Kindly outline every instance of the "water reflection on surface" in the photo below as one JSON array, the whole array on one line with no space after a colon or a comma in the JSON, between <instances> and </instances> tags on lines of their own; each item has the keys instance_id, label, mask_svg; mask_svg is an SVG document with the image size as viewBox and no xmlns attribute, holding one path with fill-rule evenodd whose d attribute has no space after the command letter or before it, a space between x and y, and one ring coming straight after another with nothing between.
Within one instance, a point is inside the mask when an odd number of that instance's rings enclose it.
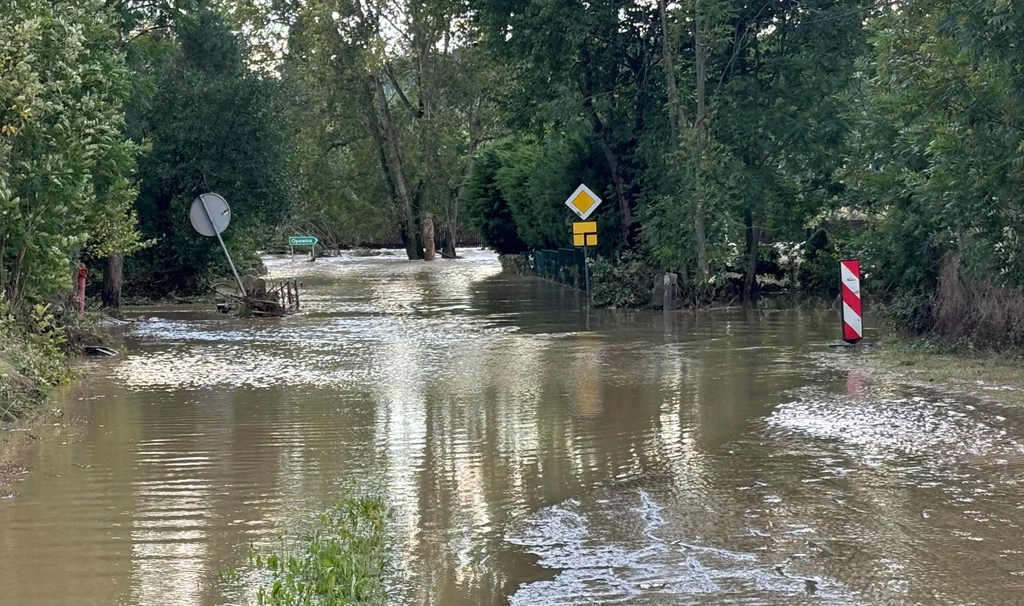
<instances>
[{"instance_id":1,"label":"water reflection on surface","mask_svg":"<svg viewBox=\"0 0 1024 606\"><path fill-rule=\"evenodd\" d=\"M31 474L14 486L15 498L0 500L0 582L3 604L172 605L245 604L252 600L252 579L218 582L217 572L244 567L248 544L267 545L349 485L367 485L383 492L395 508L396 604L577 604L607 602L647 604L980 604L1013 603L1024 589L1023 415L1017 409L876 381L844 363L819 364L837 325L832 315L799 312L679 314L611 310L582 314L580 293L538 280L500 275L493 255L470 251L458 262L408 263L394 256L269 263L273 274L302 276L307 313L285 319L236 320L193 308L154 309L124 337L130 353L119 360L85 362L86 376L63 397L69 413L84 420L82 431L64 443L45 440L30 453Z\"/></svg>"}]
</instances>

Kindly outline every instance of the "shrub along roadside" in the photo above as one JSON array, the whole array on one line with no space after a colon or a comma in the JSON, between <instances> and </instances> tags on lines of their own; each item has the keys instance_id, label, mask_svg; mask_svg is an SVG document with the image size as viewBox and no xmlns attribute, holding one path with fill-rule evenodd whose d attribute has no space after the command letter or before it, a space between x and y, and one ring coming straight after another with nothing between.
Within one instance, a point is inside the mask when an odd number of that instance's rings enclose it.
<instances>
[{"instance_id":1,"label":"shrub along roadside","mask_svg":"<svg viewBox=\"0 0 1024 606\"><path fill-rule=\"evenodd\" d=\"M64 348L68 341L66 329L58 325L49 306L38 304L16 313L6 301L0 300L0 422L9 422L22 417L33 407L41 403L51 388L71 378L71 372L66 363L66 354Z\"/></svg>"},{"instance_id":2,"label":"shrub along roadside","mask_svg":"<svg viewBox=\"0 0 1024 606\"><path fill-rule=\"evenodd\" d=\"M250 562L256 569L269 573L267 580L258 590L257 597L259 606L290 606L294 605L325 606L365 605L384 604L387 599L384 581L390 562L390 551L386 536L386 528L390 512L381 497L344 497L329 507L309 530L297 537L286 537L276 552L266 554L250 552Z\"/></svg>"},{"instance_id":3,"label":"shrub along roadside","mask_svg":"<svg viewBox=\"0 0 1024 606\"><path fill-rule=\"evenodd\" d=\"M68 364L68 356L82 348L86 344L104 344L106 337L98 330L95 317L88 315L83 319L78 318L70 306L60 301L14 305L0 296L0 425L22 419L43 403L53 388L74 378L75 374Z\"/></svg>"}]
</instances>

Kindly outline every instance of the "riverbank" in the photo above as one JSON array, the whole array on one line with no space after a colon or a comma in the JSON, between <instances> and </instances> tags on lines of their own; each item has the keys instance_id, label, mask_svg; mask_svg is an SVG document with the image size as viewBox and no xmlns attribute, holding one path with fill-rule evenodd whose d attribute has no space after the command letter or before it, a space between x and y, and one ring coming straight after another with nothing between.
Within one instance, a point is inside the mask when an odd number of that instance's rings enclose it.
<instances>
[{"instance_id":1,"label":"riverbank","mask_svg":"<svg viewBox=\"0 0 1024 606\"><path fill-rule=\"evenodd\" d=\"M4 469L0 474L0 486L7 484L18 468L13 465L19 458L24 445L35 437L37 427L60 425L61 411L45 407L53 389L72 380L77 375L69 364L70 358L81 353L86 345L104 345L108 340L99 328L99 314L89 314L80 319L67 306L35 304L14 312L9 304L3 303L0 307L0 464Z\"/></svg>"},{"instance_id":2,"label":"riverbank","mask_svg":"<svg viewBox=\"0 0 1024 606\"><path fill-rule=\"evenodd\" d=\"M1024 352L1016 350L996 351L986 351L954 346L934 340L914 340L895 337L881 341L878 346L865 351L855 358L854 363L873 375L883 374L901 382L915 384L925 384L946 390L969 394L979 397L988 397L1012 404L1024 404Z\"/></svg>"},{"instance_id":3,"label":"riverbank","mask_svg":"<svg viewBox=\"0 0 1024 606\"><path fill-rule=\"evenodd\" d=\"M32 444L40 440L48 440L65 432L70 427L63 422L64 414L59 408L45 407L45 399L43 404L31 409L23 418L4 424L0 429L0 497L2 497L15 481L29 472L29 468L19 464L25 460L25 451Z\"/></svg>"}]
</instances>

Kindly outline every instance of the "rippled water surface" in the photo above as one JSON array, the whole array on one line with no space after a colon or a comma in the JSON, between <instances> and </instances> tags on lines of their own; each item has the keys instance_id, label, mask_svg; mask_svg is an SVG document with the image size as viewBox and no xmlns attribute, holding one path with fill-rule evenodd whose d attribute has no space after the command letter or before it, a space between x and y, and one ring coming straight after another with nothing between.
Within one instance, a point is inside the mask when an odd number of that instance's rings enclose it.
<instances>
[{"instance_id":1,"label":"rippled water surface","mask_svg":"<svg viewBox=\"0 0 1024 606\"><path fill-rule=\"evenodd\" d=\"M463 260L413 264L393 255L300 262L269 260L273 275L301 277L306 313L284 319L238 320L200 308L154 308L124 334L126 356L84 363L84 376L59 402L82 428L66 438L39 441L26 460L32 471L0 498L0 603L15 605L199 605L252 603L253 578L244 571L249 545L268 546L348 486L379 489L395 508L396 575L392 592L396 604L1016 604L1024 598L1024 415L1019 408L874 380L827 347L839 328L833 314L724 312L666 317L657 312L582 311L580 293L543 281L502 275L493 255L468 250ZM238 581L218 581L219 571L241 570Z\"/></svg>"}]
</instances>

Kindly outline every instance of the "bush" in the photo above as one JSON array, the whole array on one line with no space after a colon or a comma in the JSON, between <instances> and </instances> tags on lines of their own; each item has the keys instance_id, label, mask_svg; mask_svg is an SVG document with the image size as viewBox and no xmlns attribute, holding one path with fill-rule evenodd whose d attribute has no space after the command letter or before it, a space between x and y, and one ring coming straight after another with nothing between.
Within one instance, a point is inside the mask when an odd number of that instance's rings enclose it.
<instances>
[{"instance_id":1,"label":"bush","mask_svg":"<svg viewBox=\"0 0 1024 606\"><path fill-rule=\"evenodd\" d=\"M973 279L964 275L961 266L961 257L957 254L949 254L942 260L937 289L931 310L931 330L938 336L950 341L1000 347L1010 346L1019 347L1024 346L1024 294L1018 288L1005 288L994 285L991 279Z\"/></svg>"},{"instance_id":2,"label":"bush","mask_svg":"<svg viewBox=\"0 0 1024 606\"><path fill-rule=\"evenodd\" d=\"M633 251L627 251L612 261L599 257L590 261L591 273L591 289L594 305L598 307L634 308L643 307L650 304L656 269L650 259L641 253Z\"/></svg>"},{"instance_id":3,"label":"bush","mask_svg":"<svg viewBox=\"0 0 1024 606\"><path fill-rule=\"evenodd\" d=\"M281 552L265 555L252 552L249 560L256 568L270 573L270 581L258 590L257 597L259 606L344 606L350 604L385 604L387 599L384 582L390 555L385 533L389 510L382 499L372 497L345 498L331 506L305 535L292 541L286 540Z\"/></svg>"},{"instance_id":4,"label":"bush","mask_svg":"<svg viewBox=\"0 0 1024 606\"><path fill-rule=\"evenodd\" d=\"M896 328L919 336L929 331L932 325L932 297L921 290L913 290L908 292L903 292L895 295L886 310L889 322Z\"/></svg>"},{"instance_id":5,"label":"bush","mask_svg":"<svg viewBox=\"0 0 1024 606\"><path fill-rule=\"evenodd\" d=\"M519 275L534 275L533 267L530 254L500 254L499 259L503 272Z\"/></svg>"},{"instance_id":6,"label":"bush","mask_svg":"<svg viewBox=\"0 0 1024 606\"><path fill-rule=\"evenodd\" d=\"M72 378L73 374L66 363L67 329L55 317L50 305L37 304L15 312L6 300L0 299L0 422L14 420L22 416L34 406L42 402L49 389Z\"/></svg>"},{"instance_id":7,"label":"bush","mask_svg":"<svg viewBox=\"0 0 1024 606\"><path fill-rule=\"evenodd\" d=\"M466 190L465 214L488 247L503 255L521 253L528 249L518 234L513 214L498 185L497 178L501 165L498 146L483 150L476 160Z\"/></svg>"},{"instance_id":8,"label":"bush","mask_svg":"<svg viewBox=\"0 0 1024 606\"><path fill-rule=\"evenodd\" d=\"M809 238L804 247L804 260L796 267L795 276L799 288L804 295L812 297L822 297L828 299L834 299L840 295L839 267L840 255L828 234L824 229L819 229Z\"/></svg>"}]
</instances>

